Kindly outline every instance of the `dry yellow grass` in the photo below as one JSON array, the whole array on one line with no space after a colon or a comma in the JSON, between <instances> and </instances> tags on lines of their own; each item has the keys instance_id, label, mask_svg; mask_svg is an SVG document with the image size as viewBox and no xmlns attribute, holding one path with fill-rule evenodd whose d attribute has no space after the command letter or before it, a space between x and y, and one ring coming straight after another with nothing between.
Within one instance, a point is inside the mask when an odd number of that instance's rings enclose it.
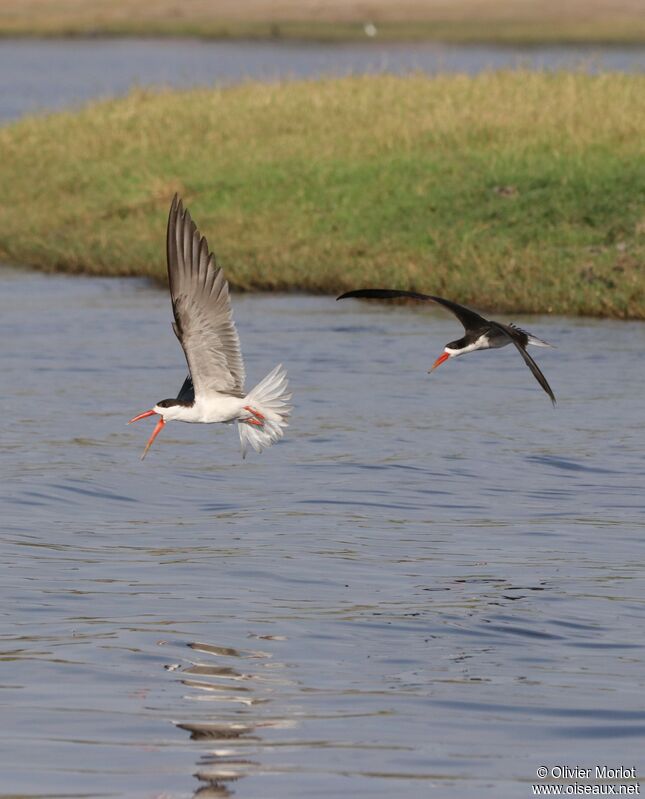
<instances>
[{"instance_id":1,"label":"dry yellow grass","mask_svg":"<svg viewBox=\"0 0 645 799\"><path fill-rule=\"evenodd\" d=\"M4 0L0 0L0 33L6 35L79 35L88 33L121 34L182 34L212 36L293 36L331 38L362 37L364 22L375 22L381 35L391 38L434 38L471 41L645 41L645 3L641 0L396 0L244 0L180 0Z\"/></svg>"}]
</instances>

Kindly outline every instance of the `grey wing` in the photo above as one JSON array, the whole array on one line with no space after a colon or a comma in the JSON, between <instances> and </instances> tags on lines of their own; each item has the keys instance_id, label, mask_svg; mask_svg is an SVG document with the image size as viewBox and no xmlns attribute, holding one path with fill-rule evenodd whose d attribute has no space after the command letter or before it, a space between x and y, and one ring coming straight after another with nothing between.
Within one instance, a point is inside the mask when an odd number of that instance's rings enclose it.
<instances>
[{"instance_id":1,"label":"grey wing","mask_svg":"<svg viewBox=\"0 0 645 799\"><path fill-rule=\"evenodd\" d=\"M551 399L553 404L556 405L556 399L552 390L548 382L536 363L526 350L526 345L519 340L520 334L524 337L528 338L528 334L521 330L512 326L509 330L509 326L499 323L491 321L490 325L496 329L504 333L513 343L523 358L525 362L540 385Z\"/></svg>"},{"instance_id":2,"label":"grey wing","mask_svg":"<svg viewBox=\"0 0 645 799\"><path fill-rule=\"evenodd\" d=\"M184 350L196 395L218 392L243 395L245 372L237 332L233 321L227 282L221 269L216 264L205 237L201 236L189 214L175 194L170 211L167 230L167 257L169 284L175 321L173 328Z\"/></svg>"},{"instance_id":3,"label":"grey wing","mask_svg":"<svg viewBox=\"0 0 645 799\"><path fill-rule=\"evenodd\" d=\"M416 292L404 290L376 289L360 289L347 292L338 297L337 300L353 298L390 299L406 297L423 301L433 301L450 310L458 319L466 330L480 329L488 324L487 320L472 310L455 302L433 295L427 295Z\"/></svg>"}]
</instances>

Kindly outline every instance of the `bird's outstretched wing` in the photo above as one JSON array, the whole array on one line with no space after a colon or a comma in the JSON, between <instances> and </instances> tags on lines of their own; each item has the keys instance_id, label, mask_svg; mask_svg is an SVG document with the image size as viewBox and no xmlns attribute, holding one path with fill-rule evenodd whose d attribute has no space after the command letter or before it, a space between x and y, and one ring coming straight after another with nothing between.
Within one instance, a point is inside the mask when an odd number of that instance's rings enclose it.
<instances>
[{"instance_id":1,"label":"bird's outstretched wing","mask_svg":"<svg viewBox=\"0 0 645 799\"><path fill-rule=\"evenodd\" d=\"M189 213L175 194L170 211L167 230L167 254L169 285L175 322L173 328L185 353L195 394L199 395L218 392L243 396L245 373L238 336L233 321L227 282L221 269L216 265L214 256L209 251L205 237L201 236ZM186 382L179 395L186 387Z\"/></svg>"},{"instance_id":2,"label":"bird's outstretched wing","mask_svg":"<svg viewBox=\"0 0 645 799\"><path fill-rule=\"evenodd\" d=\"M405 297L425 301L433 301L450 310L458 319L466 330L480 329L489 325L487 320L467 307L440 297L411 291L382 289L360 289L347 292L338 297L337 300L353 298L392 299Z\"/></svg>"},{"instance_id":3,"label":"bird's outstretched wing","mask_svg":"<svg viewBox=\"0 0 645 799\"><path fill-rule=\"evenodd\" d=\"M489 324L494 328L504 333L513 343L523 358L526 364L529 368L540 385L552 400L554 406L556 403L556 399L552 390L548 382L536 363L526 350L526 344L521 340L528 338L528 334L524 331L513 326L508 326L497 322L491 321Z\"/></svg>"}]
</instances>

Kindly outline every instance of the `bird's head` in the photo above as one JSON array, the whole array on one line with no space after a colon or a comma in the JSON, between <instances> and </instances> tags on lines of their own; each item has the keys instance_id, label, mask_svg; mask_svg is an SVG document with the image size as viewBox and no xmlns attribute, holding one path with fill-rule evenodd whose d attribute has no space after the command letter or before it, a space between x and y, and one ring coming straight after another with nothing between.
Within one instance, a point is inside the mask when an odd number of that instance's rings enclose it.
<instances>
[{"instance_id":1,"label":"bird's head","mask_svg":"<svg viewBox=\"0 0 645 799\"><path fill-rule=\"evenodd\" d=\"M185 413L187 403L177 399L170 398L159 401L152 410L155 413L159 414L164 420L166 422L182 418L182 412Z\"/></svg>"},{"instance_id":2,"label":"bird's head","mask_svg":"<svg viewBox=\"0 0 645 799\"><path fill-rule=\"evenodd\" d=\"M466 345L464 339L462 339L448 343L445 347L443 352L436 360L433 365L428 371L430 372L450 358L459 356L463 351L463 350Z\"/></svg>"},{"instance_id":3,"label":"bird's head","mask_svg":"<svg viewBox=\"0 0 645 799\"><path fill-rule=\"evenodd\" d=\"M159 401L153 408L134 417L127 423L130 424L144 418L155 415L159 416L158 422L149 439L142 455L143 460L155 439L164 427L166 422L174 420L186 420L187 408L192 407L192 403L177 399L170 398Z\"/></svg>"}]
</instances>

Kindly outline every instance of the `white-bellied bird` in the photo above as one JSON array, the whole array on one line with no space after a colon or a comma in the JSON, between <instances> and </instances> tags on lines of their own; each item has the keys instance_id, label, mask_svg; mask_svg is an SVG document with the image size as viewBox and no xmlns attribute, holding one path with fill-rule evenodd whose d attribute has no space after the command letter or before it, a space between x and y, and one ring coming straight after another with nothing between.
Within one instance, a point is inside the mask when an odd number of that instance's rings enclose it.
<instances>
[{"instance_id":1,"label":"white-bellied bird","mask_svg":"<svg viewBox=\"0 0 645 799\"><path fill-rule=\"evenodd\" d=\"M357 298L386 299L405 298L436 302L451 311L463 325L466 334L461 338L448 343L429 371L430 372L448 359L479 350L503 347L513 343L536 379L555 405L556 400L552 390L543 374L526 349L529 344L541 347L551 347L552 345L512 324L506 324L486 319L471 309L449 300L437 296L402 290L376 289L358 289L343 294L336 299Z\"/></svg>"},{"instance_id":2,"label":"white-bellied bird","mask_svg":"<svg viewBox=\"0 0 645 799\"><path fill-rule=\"evenodd\" d=\"M174 318L173 329L184 351L189 373L176 398L164 399L149 410L134 417L128 424L156 414L159 418L142 455L142 460L166 422L174 420L192 423L238 422L243 457L249 444L258 453L281 438L291 410L286 372L280 363L249 393L244 390L245 372L238 335L233 321L228 286L222 269L218 267L205 239L199 232L189 213L175 194L170 210L167 229L167 260L169 284Z\"/></svg>"}]
</instances>

